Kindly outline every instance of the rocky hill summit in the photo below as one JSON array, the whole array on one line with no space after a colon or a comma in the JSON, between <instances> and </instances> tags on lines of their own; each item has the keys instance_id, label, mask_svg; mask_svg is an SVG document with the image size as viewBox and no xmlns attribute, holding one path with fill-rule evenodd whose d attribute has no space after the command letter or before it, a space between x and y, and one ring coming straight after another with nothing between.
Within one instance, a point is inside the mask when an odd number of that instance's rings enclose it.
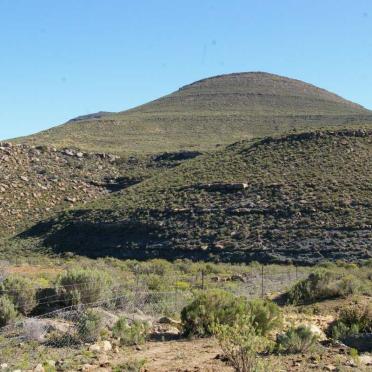
<instances>
[{"instance_id":1,"label":"rocky hill summit","mask_svg":"<svg viewBox=\"0 0 372 372\"><path fill-rule=\"evenodd\" d=\"M334 129L356 127L367 125L372 126L372 112L335 94L301 81L263 72L250 72L221 75L201 80L185 86L170 94L132 109L116 113L103 112L83 116L61 125L31 136L15 139L20 143L24 142L35 145L51 145L59 148L76 146L86 151L109 152L122 155L135 154L154 154L162 152L177 151L182 149L196 151L212 151L219 147L244 139L249 139L266 136L289 134L292 130L305 131L317 129Z\"/></svg>"}]
</instances>

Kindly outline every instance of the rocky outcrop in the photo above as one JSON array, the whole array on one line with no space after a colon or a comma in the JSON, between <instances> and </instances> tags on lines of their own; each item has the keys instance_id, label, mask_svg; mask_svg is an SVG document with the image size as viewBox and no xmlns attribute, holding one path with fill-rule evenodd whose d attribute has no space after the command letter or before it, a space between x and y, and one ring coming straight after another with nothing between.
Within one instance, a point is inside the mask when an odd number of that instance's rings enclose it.
<instances>
[{"instance_id":1,"label":"rocky outcrop","mask_svg":"<svg viewBox=\"0 0 372 372\"><path fill-rule=\"evenodd\" d=\"M73 149L66 149L58 150L52 147L42 146L14 145L3 141L0 145L0 235L10 235L14 233L21 227L26 226L32 222L51 215L53 211L69 208L77 203L82 204L110 191L107 180L122 178L123 169L115 163L119 157L115 155L99 153L101 154L88 153Z\"/></svg>"}]
</instances>

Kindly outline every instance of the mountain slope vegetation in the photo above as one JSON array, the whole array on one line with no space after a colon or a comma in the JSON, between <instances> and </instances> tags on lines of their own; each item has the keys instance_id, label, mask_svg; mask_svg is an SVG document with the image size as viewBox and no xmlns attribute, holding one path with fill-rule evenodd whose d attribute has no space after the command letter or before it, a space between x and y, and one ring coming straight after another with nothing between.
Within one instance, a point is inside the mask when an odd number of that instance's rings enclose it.
<instances>
[{"instance_id":1,"label":"mountain slope vegetation","mask_svg":"<svg viewBox=\"0 0 372 372\"><path fill-rule=\"evenodd\" d=\"M65 124L28 137L19 138L14 141L40 145L48 144L58 147L77 147L85 151L117 153L121 155L136 154L154 154L160 152L190 149L205 151L215 150L220 145L226 145L240 140L287 133L293 130L302 131L323 128L357 127L372 124L372 113L361 106L346 100L332 93L300 81L262 72L238 73L218 76L202 80L186 86L171 94L133 109L117 113L99 113L80 117L70 121Z\"/></svg>"},{"instance_id":2,"label":"mountain slope vegetation","mask_svg":"<svg viewBox=\"0 0 372 372\"><path fill-rule=\"evenodd\" d=\"M184 258L244 262L256 260L263 262L294 262L302 264L312 264L320 261L342 259L355 261L372 257L371 204L372 181L371 176L372 130L350 130L318 131L267 138L257 141L241 141L213 153L201 156L119 192L68 212L62 213L58 217L39 224L21 235L21 239L36 238L41 239L42 245L58 253L68 251L93 257L108 256L143 259L153 257L161 257L169 259Z\"/></svg>"}]
</instances>

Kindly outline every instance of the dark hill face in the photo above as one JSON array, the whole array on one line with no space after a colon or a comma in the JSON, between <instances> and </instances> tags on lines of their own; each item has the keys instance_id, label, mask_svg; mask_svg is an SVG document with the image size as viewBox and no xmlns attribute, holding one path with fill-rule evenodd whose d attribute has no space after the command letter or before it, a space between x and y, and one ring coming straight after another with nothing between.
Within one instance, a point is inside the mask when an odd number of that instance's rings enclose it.
<instances>
[{"instance_id":1,"label":"dark hill face","mask_svg":"<svg viewBox=\"0 0 372 372\"><path fill-rule=\"evenodd\" d=\"M170 259L183 258L245 262L255 260L263 262L296 262L302 264L310 264L326 260L360 260L372 257L371 202L372 132L363 130L345 130L296 134L257 141L241 141L213 154L201 156L109 197L102 198L77 210L63 214L53 220L40 224L23 234L23 238L36 236L42 240L43 246L58 252L71 251L93 257L111 256L142 259L157 257Z\"/></svg>"},{"instance_id":2,"label":"dark hill face","mask_svg":"<svg viewBox=\"0 0 372 372\"><path fill-rule=\"evenodd\" d=\"M181 149L203 151L215 150L217 145L224 145L244 139L287 133L294 129L298 131L322 128L358 127L372 125L372 113L360 106L324 90L300 81L265 73L240 73L218 76L202 80L186 86L171 94L149 103L130 110L115 114L86 116L32 136L16 140L33 144L48 144L59 147L77 147L87 151L127 154L152 154L169 151L177 151Z\"/></svg>"}]
</instances>

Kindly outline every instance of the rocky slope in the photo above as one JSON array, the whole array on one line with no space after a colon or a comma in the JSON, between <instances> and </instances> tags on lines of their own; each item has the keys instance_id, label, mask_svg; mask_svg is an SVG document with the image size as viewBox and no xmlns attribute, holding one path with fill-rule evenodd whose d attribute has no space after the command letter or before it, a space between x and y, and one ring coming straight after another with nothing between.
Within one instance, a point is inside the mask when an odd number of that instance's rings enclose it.
<instances>
[{"instance_id":1,"label":"rocky slope","mask_svg":"<svg viewBox=\"0 0 372 372\"><path fill-rule=\"evenodd\" d=\"M69 149L65 149L60 151L50 147L35 147L24 145L13 145L9 143L0 143L0 236L10 235L22 228L50 215L56 211L72 207L77 203L84 203L110 191L120 181L120 177L124 172L124 167L117 163L118 156L109 154L96 154L86 153ZM122 185L125 180L121 179Z\"/></svg>"},{"instance_id":2,"label":"rocky slope","mask_svg":"<svg viewBox=\"0 0 372 372\"><path fill-rule=\"evenodd\" d=\"M298 131L321 128L335 128L365 125L372 125L372 112L358 105L317 87L300 81L266 73L236 73L205 79L186 86L171 94L149 103L127 111L118 113L100 113L81 117L62 125L28 137L17 139L18 142L26 142L30 144L49 144L60 148L75 146L86 151L107 152L122 154L151 154L168 151L177 151L181 149L191 149L204 151L215 150L217 145L226 145L244 139L287 133L294 129Z\"/></svg>"},{"instance_id":3,"label":"rocky slope","mask_svg":"<svg viewBox=\"0 0 372 372\"><path fill-rule=\"evenodd\" d=\"M372 132L365 130L344 130L295 134L282 137L271 137L258 141L242 141L213 154L202 156L111 196L103 198L34 227L23 234L24 239L32 236L41 238L45 247L61 252L74 248L75 252L93 257L110 255L122 258L137 258L162 257L172 259L183 257L198 259L234 261L293 262L309 264L325 260L360 260L372 257L371 202L371 170Z\"/></svg>"}]
</instances>

